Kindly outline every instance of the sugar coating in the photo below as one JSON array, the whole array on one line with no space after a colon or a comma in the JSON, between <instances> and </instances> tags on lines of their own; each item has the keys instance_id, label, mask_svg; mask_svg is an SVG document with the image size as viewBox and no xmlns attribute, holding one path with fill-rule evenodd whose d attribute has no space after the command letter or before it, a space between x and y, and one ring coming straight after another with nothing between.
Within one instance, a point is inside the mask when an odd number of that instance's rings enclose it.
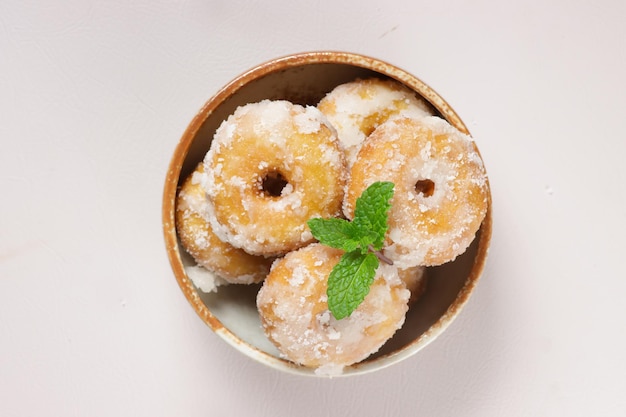
<instances>
[{"instance_id":1,"label":"sugar coating","mask_svg":"<svg viewBox=\"0 0 626 417\"><path fill-rule=\"evenodd\" d=\"M423 295L426 290L427 284L427 268L423 266L417 266L409 268L403 269L398 269L398 274L400 278L405 284L410 293L409 306L411 306Z\"/></svg>"},{"instance_id":2,"label":"sugar coating","mask_svg":"<svg viewBox=\"0 0 626 417\"><path fill-rule=\"evenodd\" d=\"M198 265L184 267L188 277L199 290L205 293L217 292L218 287L230 284L219 276L203 267Z\"/></svg>"},{"instance_id":3,"label":"sugar coating","mask_svg":"<svg viewBox=\"0 0 626 417\"><path fill-rule=\"evenodd\" d=\"M374 181L391 181L396 185L389 216L389 228L384 252L399 268L408 268L420 265L429 266L442 264L453 260L467 249L485 217L488 205L488 187L486 174L481 160L470 137L460 132L443 119L434 116L423 118L395 118L380 125L365 141L350 171L350 178L344 203L344 212L349 219L353 216L355 199ZM429 181L435 186L430 196L416 190L416 184L421 181Z\"/></svg>"},{"instance_id":4,"label":"sugar coating","mask_svg":"<svg viewBox=\"0 0 626 417\"><path fill-rule=\"evenodd\" d=\"M369 293L361 305L347 318L336 320L328 309L326 292L328 276L344 252L316 243L287 254L284 258L276 260L256 299L264 330L285 357L293 362L316 369L317 374L335 375L345 367L365 359L380 348L404 323L410 293L399 277L397 267L382 264L378 269Z\"/></svg>"},{"instance_id":5,"label":"sugar coating","mask_svg":"<svg viewBox=\"0 0 626 417\"><path fill-rule=\"evenodd\" d=\"M263 257L251 255L219 239L212 229L209 220L210 213L208 199L201 184L205 182L206 174L204 170L204 166L201 162L190 176L185 179L178 194L176 202L176 227L181 244L198 264L230 283L237 284L248 284L260 282L268 273L272 260Z\"/></svg>"},{"instance_id":6,"label":"sugar coating","mask_svg":"<svg viewBox=\"0 0 626 417\"><path fill-rule=\"evenodd\" d=\"M339 139L346 150L348 165L352 164L361 145L366 138L378 125L391 118L399 116L415 117L423 117L432 115L431 108L413 92L398 82L391 80L384 80L375 78L357 80L337 86L320 101L318 107L327 117L330 122L337 130Z\"/></svg>"},{"instance_id":7,"label":"sugar coating","mask_svg":"<svg viewBox=\"0 0 626 417\"><path fill-rule=\"evenodd\" d=\"M211 226L220 239L251 254L269 256L281 255L311 242L313 237L306 223L311 217L335 217L340 215L347 172L343 153L334 130L322 113L314 107L304 107L285 101L264 100L240 107L218 128L204 162L207 174L202 183L209 198L208 210ZM264 191L264 182L267 176L280 174L287 182L278 195L271 195Z\"/></svg>"}]
</instances>

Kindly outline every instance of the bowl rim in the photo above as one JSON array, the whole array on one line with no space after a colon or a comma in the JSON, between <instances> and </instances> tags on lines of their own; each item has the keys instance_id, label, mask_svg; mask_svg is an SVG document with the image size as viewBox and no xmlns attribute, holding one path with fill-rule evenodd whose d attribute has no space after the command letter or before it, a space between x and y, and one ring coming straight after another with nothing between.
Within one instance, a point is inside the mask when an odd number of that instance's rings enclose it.
<instances>
[{"instance_id":1,"label":"bowl rim","mask_svg":"<svg viewBox=\"0 0 626 417\"><path fill-rule=\"evenodd\" d=\"M199 316L214 332L228 343L246 355L273 368L299 375L318 376L313 370L274 356L253 346L239 338L225 326L211 312L202 300L193 284L185 271L180 252L175 224L176 197L181 172L193 140L205 121L222 103L250 82L274 72L294 67L313 64L343 64L367 69L396 80L409 87L433 105L442 117L462 132L471 136L465 124L448 103L433 89L415 76L385 61L357 53L326 50L305 52L286 55L266 61L238 75L207 100L193 118L185 130L176 146L167 170L163 192L162 207L162 224L166 249L171 267L180 288L188 301ZM430 328L417 338L401 348L387 354L346 367L339 376L348 376L368 373L387 367L413 355L429 344L451 324L466 304L484 270L492 233L492 203L490 186L487 178L488 200L487 213L479 230L478 247L470 273L454 301ZM472 143L476 151L480 154L476 144Z\"/></svg>"}]
</instances>

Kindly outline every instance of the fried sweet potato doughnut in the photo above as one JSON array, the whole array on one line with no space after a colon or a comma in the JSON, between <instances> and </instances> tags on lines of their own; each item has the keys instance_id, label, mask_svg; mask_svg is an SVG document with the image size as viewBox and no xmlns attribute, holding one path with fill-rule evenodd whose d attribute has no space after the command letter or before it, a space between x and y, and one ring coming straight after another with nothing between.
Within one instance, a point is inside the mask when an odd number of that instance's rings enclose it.
<instances>
[{"instance_id":1,"label":"fried sweet potato doughnut","mask_svg":"<svg viewBox=\"0 0 626 417\"><path fill-rule=\"evenodd\" d=\"M452 260L464 252L473 240L487 211L488 203L488 185L483 163L470 137L460 132L444 120L437 117L429 117L420 119L398 118L384 123L371 134L361 149L352 167L344 205L344 212L348 218L352 218L356 199L374 181L391 181L396 185L389 216L389 229L387 235L387 246L383 252L400 268L422 265L426 266L439 265Z\"/></svg>"},{"instance_id":2,"label":"fried sweet potato doughnut","mask_svg":"<svg viewBox=\"0 0 626 417\"><path fill-rule=\"evenodd\" d=\"M321 112L314 107L304 107L285 101L264 101L239 107L218 129L204 161L208 174L205 186L210 202L210 211L214 214L211 224L216 234L223 240L252 254L270 256L283 254L303 246L314 240L306 223L312 217L334 217L340 215L347 172L343 153L335 132Z\"/></svg>"},{"instance_id":3,"label":"fried sweet potato doughnut","mask_svg":"<svg viewBox=\"0 0 626 417\"><path fill-rule=\"evenodd\" d=\"M176 213L176 229L182 245L197 263L220 277L229 283L238 284L247 284L261 282L268 273L272 260L264 257L251 255L220 240L213 232L207 218L208 199L201 185L205 167L200 163L192 174L185 179L177 196Z\"/></svg>"},{"instance_id":4,"label":"fried sweet potato doughnut","mask_svg":"<svg viewBox=\"0 0 626 417\"><path fill-rule=\"evenodd\" d=\"M432 110L426 102L416 97L415 93L396 81L373 78L360 79L337 86L319 102L318 107L337 130L339 139L346 149L348 164L352 164L361 145L365 139L378 126L385 121L395 116L402 115L409 117L420 117L432 115Z\"/></svg>"},{"instance_id":5,"label":"fried sweet potato doughnut","mask_svg":"<svg viewBox=\"0 0 626 417\"><path fill-rule=\"evenodd\" d=\"M315 243L290 253L276 261L257 296L257 304L265 333L287 359L307 367L316 368L316 372L322 374L337 374L346 366L359 362L378 350L403 324L408 307L409 292L399 277L397 268L383 264L378 268L375 280L366 298L349 317L337 321L328 310L326 293L328 276L341 257L343 252L320 244Z\"/></svg>"}]
</instances>

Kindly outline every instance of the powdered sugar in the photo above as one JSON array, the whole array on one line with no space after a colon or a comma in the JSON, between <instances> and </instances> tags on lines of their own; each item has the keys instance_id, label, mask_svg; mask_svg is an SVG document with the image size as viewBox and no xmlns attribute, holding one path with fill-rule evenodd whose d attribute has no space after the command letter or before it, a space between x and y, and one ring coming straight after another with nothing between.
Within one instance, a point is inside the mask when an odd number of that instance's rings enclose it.
<instances>
[{"instance_id":1,"label":"powdered sugar","mask_svg":"<svg viewBox=\"0 0 626 417\"><path fill-rule=\"evenodd\" d=\"M303 112L296 114L293 118L297 131L305 134L309 134L314 133L320 131L321 125L325 120L321 112L314 107L310 106L306 106Z\"/></svg>"},{"instance_id":2,"label":"powdered sugar","mask_svg":"<svg viewBox=\"0 0 626 417\"><path fill-rule=\"evenodd\" d=\"M228 285L228 282L227 282L214 273L200 266L187 266L185 269L186 274L197 288L206 293L217 292L218 286Z\"/></svg>"},{"instance_id":3,"label":"powdered sugar","mask_svg":"<svg viewBox=\"0 0 626 417\"><path fill-rule=\"evenodd\" d=\"M352 164L360 147L372 130L385 121L395 117L401 116L418 118L432 115L430 108L425 102L417 98L414 93L395 81L375 79L359 80L338 86L321 101L318 106L337 130L339 138L346 150L349 165Z\"/></svg>"}]
</instances>

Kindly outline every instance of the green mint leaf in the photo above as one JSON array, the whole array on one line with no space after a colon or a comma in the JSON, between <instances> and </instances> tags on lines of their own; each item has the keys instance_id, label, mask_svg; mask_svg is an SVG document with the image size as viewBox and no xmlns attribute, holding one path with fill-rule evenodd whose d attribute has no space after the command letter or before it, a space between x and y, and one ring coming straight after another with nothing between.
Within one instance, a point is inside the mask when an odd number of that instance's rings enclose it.
<instances>
[{"instance_id":1,"label":"green mint leaf","mask_svg":"<svg viewBox=\"0 0 626 417\"><path fill-rule=\"evenodd\" d=\"M352 223L344 219L336 218L325 219L317 218L312 218L307 223L314 237L323 244L335 248L350 252L358 248L360 244L357 231Z\"/></svg>"},{"instance_id":2,"label":"green mint leaf","mask_svg":"<svg viewBox=\"0 0 626 417\"><path fill-rule=\"evenodd\" d=\"M360 305L368 293L380 261L392 264L380 251L384 244L385 237L388 227L387 223L388 211L391 206L390 202L394 192L394 184L390 182L376 182L365 190L356 202L354 219L350 222L346 220L337 218L325 219L318 218L310 219L307 223L314 237L323 244L346 251L329 275L327 292L329 309L336 319L340 320L351 315L354 310Z\"/></svg>"},{"instance_id":3,"label":"green mint leaf","mask_svg":"<svg viewBox=\"0 0 626 417\"><path fill-rule=\"evenodd\" d=\"M394 190L394 184L390 182L375 182L365 190L362 194L356 201L353 224L360 232L362 243L366 243L367 247L370 243L376 251L382 249L386 232L388 227L387 222L387 213L391 205L390 201L393 196Z\"/></svg>"},{"instance_id":4,"label":"green mint leaf","mask_svg":"<svg viewBox=\"0 0 626 417\"><path fill-rule=\"evenodd\" d=\"M369 292L371 284L374 279L376 270L379 264L378 258L372 253L368 253L364 254L357 250L345 253L329 275L327 292L329 309L335 318L339 320L349 316L361 303Z\"/></svg>"}]
</instances>

